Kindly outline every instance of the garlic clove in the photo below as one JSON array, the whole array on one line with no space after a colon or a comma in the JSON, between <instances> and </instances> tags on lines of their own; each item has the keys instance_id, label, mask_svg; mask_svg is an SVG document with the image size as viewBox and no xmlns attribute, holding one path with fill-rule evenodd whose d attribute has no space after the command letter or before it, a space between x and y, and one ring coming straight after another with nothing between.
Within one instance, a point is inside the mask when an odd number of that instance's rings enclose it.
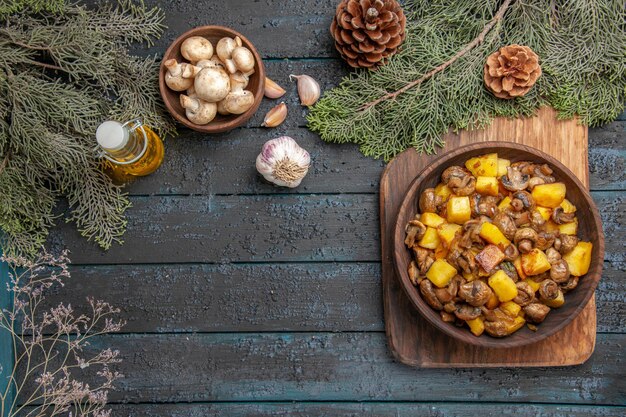
<instances>
[{"instance_id":1,"label":"garlic clove","mask_svg":"<svg viewBox=\"0 0 626 417\"><path fill-rule=\"evenodd\" d=\"M283 123L287 116L288 110L286 104L282 102L270 110L266 115L264 119L262 126L265 127L276 127Z\"/></svg>"},{"instance_id":2,"label":"garlic clove","mask_svg":"<svg viewBox=\"0 0 626 417\"><path fill-rule=\"evenodd\" d=\"M290 137L284 136L269 141L264 144L261 151L256 160L256 167L258 172L268 181L280 186L293 188L299 185L308 172L311 162L309 153L298 145L295 140Z\"/></svg>"},{"instance_id":3,"label":"garlic clove","mask_svg":"<svg viewBox=\"0 0 626 417\"><path fill-rule=\"evenodd\" d=\"M320 96L321 92L320 86L316 80L311 77L307 75L289 75L290 79L296 78L297 82L297 86L300 99L301 105L306 106L310 106L316 103Z\"/></svg>"},{"instance_id":4,"label":"garlic clove","mask_svg":"<svg viewBox=\"0 0 626 417\"><path fill-rule=\"evenodd\" d=\"M265 80L265 91L264 93L266 97L272 99L276 99L281 97L287 92L283 88L271 79L266 77Z\"/></svg>"}]
</instances>

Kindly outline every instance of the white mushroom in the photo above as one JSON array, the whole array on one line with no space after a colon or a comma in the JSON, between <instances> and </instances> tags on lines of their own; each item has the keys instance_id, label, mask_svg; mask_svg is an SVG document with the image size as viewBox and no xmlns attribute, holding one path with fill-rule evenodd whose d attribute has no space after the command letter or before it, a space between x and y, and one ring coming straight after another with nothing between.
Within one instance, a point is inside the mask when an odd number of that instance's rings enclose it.
<instances>
[{"instance_id":1,"label":"white mushroom","mask_svg":"<svg viewBox=\"0 0 626 417\"><path fill-rule=\"evenodd\" d=\"M223 103L223 107L228 113L235 114L240 114L244 113L254 105L255 98L252 92L243 89L242 83L238 82L229 94L224 98Z\"/></svg>"},{"instance_id":2,"label":"white mushroom","mask_svg":"<svg viewBox=\"0 0 626 417\"><path fill-rule=\"evenodd\" d=\"M247 86L249 82L249 77L245 74L239 71L238 71L233 74L230 75L231 90L245 89Z\"/></svg>"},{"instance_id":3,"label":"white mushroom","mask_svg":"<svg viewBox=\"0 0 626 417\"><path fill-rule=\"evenodd\" d=\"M174 59L169 59L164 62L164 66L167 68L167 72L165 76L165 82L169 88L175 91L182 91L186 90L194 84L194 76L196 76L200 70L200 68L187 63L179 63Z\"/></svg>"},{"instance_id":4,"label":"white mushroom","mask_svg":"<svg viewBox=\"0 0 626 417\"><path fill-rule=\"evenodd\" d=\"M224 68L223 64L220 60L217 55L214 55L211 59L198 61L195 65L201 68L211 67Z\"/></svg>"},{"instance_id":5,"label":"white mushroom","mask_svg":"<svg viewBox=\"0 0 626 417\"><path fill-rule=\"evenodd\" d=\"M231 88L229 75L223 69L214 67L208 67L202 69L195 77L194 87L198 97L203 100L212 103L217 103L226 97L229 93Z\"/></svg>"},{"instance_id":6,"label":"white mushroom","mask_svg":"<svg viewBox=\"0 0 626 417\"><path fill-rule=\"evenodd\" d=\"M226 110L224 106L225 100L223 100L217 103L217 113L221 115L229 115L232 113L230 113Z\"/></svg>"},{"instance_id":7,"label":"white mushroom","mask_svg":"<svg viewBox=\"0 0 626 417\"><path fill-rule=\"evenodd\" d=\"M180 51L184 58L194 63L203 60L209 60L213 55L213 46L210 41L203 37L199 36L193 36L184 40L180 47Z\"/></svg>"},{"instance_id":8,"label":"white mushroom","mask_svg":"<svg viewBox=\"0 0 626 417\"><path fill-rule=\"evenodd\" d=\"M209 103L200 99L191 97L181 94L180 99L181 106L185 109L187 118L193 123L200 125L204 125L210 123L215 118L217 110L217 105L214 103Z\"/></svg>"},{"instance_id":9,"label":"white mushroom","mask_svg":"<svg viewBox=\"0 0 626 417\"><path fill-rule=\"evenodd\" d=\"M240 71L244 73L249 73L254 70L255 62L254 56L250 50L244 47L238 47L233 50L232 55L232 59L235 64L236 68Z\"/></svg>"},{"instance_id":10,"label":"white mushroom","mask_svg":"<svg viewBox=\"0 0 626 417\"><path fill-rule=\"evenodd\" d=\"M238 70L232 58L233 51L238 47L242 47L242 42L239 37L231 38L226 37L221 39L218 43L216 47L216 52L219 58L222 62L229 73L234 73Z\"/></svg>"}]
</instances>

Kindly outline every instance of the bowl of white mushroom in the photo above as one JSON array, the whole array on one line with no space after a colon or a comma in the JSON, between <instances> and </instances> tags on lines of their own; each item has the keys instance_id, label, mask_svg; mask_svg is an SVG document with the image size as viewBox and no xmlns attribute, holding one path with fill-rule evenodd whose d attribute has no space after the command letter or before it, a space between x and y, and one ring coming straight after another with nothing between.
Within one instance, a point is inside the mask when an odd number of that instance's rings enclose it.
<instances>
[{"instance_id":1,"label":"bowl of white mushroom","mask_svg":"<svg viewBox=\"0 0 626 417\"><path fill-rule=\"evenodd\" d=\"M167 108L174 118L184 125L194 130L209 133L218 133L228 131L245 123L257 110L264 95L265 71L262 60L253 45L241 34L231 29L220 26L201 26L193 29L178 37L167 50L161 64L159 80L161 94Z\"/></svg>"}]
</instances>

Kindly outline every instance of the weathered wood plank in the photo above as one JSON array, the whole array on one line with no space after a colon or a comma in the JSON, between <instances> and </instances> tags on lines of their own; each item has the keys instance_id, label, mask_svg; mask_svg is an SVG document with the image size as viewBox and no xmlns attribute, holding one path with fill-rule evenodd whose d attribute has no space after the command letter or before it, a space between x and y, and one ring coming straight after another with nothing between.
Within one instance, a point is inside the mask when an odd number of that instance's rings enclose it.
<instances>
[{"instance_id":1,"label":"weathered wood plank","mask_svg":"<svg viewBox=\"0 0 626 417\"><path fill-rule=\"evenodd\" d=\"M418 398L423 401L479 401L510 402L623 405L626 381L623 377L624 347L626 335L599 335L594 355L586 364L575 367L544 369L413 369L393 361L387 348L384 333L353 333L235 334L216 333L212 334L162 335L116 335L97 338L84 354L89 357L91 351L109 347L120 350L122 359L117 368L126 376L118 385L118 390L111 393L111 402L283 401L378 401L412 401Z\"/></svg>"},{"instance_id":2,"label":"weathered wood plank","mask_svg":"<svg viewBox=\"0 0 626 417\"><path fill-rule=\"evenodd\" d=\"M297 261L376 261L380 259L378 220L378 196L373 194L312 195L192 196L133 197L134 207L128 211L128 231L125 237L126 245L116 245L106 253L92 244L86 244L71 224L62 224L52 231L49 248L70 248L74 263L83 264L222 262ZM606 261L625 262L626 232L623 226L626 209L622 192L601 192L592 194L601 210L606 236Z\"/></svg>"},{"instance_id":3,"label":"weathered wood plank","mask_svg":"<svg viewBox=\"0 0 626 417\"><path fill-rule=\"evenodd\" d=\"M624 139L626 136L626 122L622 121L617 121L602 127L589 130L589 156L590 188L593 190L622 190L626 189L626 142Z\"/></svg>"},{"instance_id":4,"label":"weathered wood plank","mask_svg":"<svg viewBox=\"0 0 626 417\"><path fill-rule=\"evenodd\" d=\"M131 404L110 406L113 416L139 417L158 417L162 416L173 417L256 417L260 416L285 417L399 417L407 416L436 417L474 417L478 416L489 417L521 416L564 417L613 417L626 414L626 407L597 406L510 404L482 403L478 404L437 402L431 403L410 403L376 402L354 403L298 402L300 403L229 403L195 404Z\"/></svg>"},{"instance_id":5,"label":"weathered wood plank","mask_svg":"<svg viewBox=\"0 0 626 417\"><path fill-rule=\"evenodd\" d=\"M54 232L51 247L66 247L71 249L74 263L151 263L269 261L368 261L379 259L377 195L289 195L255 196L208 196L195 197L138 197L132 199L134 206L128 213L128 231L125 237L126 244L104 252L93 245L87 245L71 225L59 225Z\"/></svg>"},{"instance_id":6,"label":"weathered wood plank","mask_svg":"<svg viewBox=\"0 0 626 417\"><path fill-rule=\"evenodd\" d=\"M298 0L269 0L265 1L249 0L232 0L221 2L210 0L200 0L193 2L148 0L145 4L152 5L158 4L165 12L167 29L162 38L156 42L154 47L147 49L138 49L135 53L147 54L157 52L162 53L175 38L191 28L206 25L218 25L230 27L250 39L263 58L308 57L334 57L338 55L335 51L329 31L331 20L337 4L334 0L309 0L305 2Z\"/></svg>"},{"instance_id":7,"label":"weathered wood plank","mask_svg":"<svg viewBox=\"0 0 626 417\"><path fill-rule=\"evenodd\" d=\"M56 306L61 302L69 303L79 312L88 312L86 297L95 295L108 301L121 309L120 317L129 322L122 332L231 332L304 331L384 331L382 304L380 265L376 263L306 263L300 264L150 265L132 265L71 267L72 278L65 281L65 287L50 292L41 308L48 309ZM605 262L604 274L596 294L599 332L626 333L626 282L623 278L626 268L626 263Z\"/></svg>"}]
</instances>

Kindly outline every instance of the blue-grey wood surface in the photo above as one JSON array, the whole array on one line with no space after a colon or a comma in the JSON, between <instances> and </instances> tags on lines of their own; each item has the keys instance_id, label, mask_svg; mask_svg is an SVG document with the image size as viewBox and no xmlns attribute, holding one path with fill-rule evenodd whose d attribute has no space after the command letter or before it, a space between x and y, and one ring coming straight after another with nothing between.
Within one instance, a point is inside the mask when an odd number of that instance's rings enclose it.
<instances>
[{"instance_id":1,"label":"blue-grey wood surface","mask_svg":"<svg viewBox=\"0 0 626 417\"><path fill-rule=\"evenodd\" d=\"M128 324L121 333L99 338L89 349L111 347L120 350L123 360L118 369L126 376L111 395L114 416L479 416L617 416L626 414L626 309L624 203L626 192L626 117L601 128L591 129L589 154L592 195L601 209L607 240L604 276L597 291L598 331L596 351L587 364L569 368L499 369L414 369L394 362L386 346L382 308L377 184L385 164L362 156L354 145L326 144L305 128L306 110L299 106L295 86L287 79L290 73L313 75L325 89L334 86L348 71L335 52L327 29L338 0L198 0L194 2L163 0L155 2L166 10L169 29L153 48L135 50L139 54L161 53L174 38L191 27L208 24L228 25L248 36L265 59L268 76L287 88L288 120L277 129L259 128L264 113L277 103L266 99L245 128L211 137L180 128L180 136L166 141L166 160L158 172L128 187L134 206L128 212L129 226L125 244L104 252L81 239L71 225L62 224L51 234L49 247L71 249L73 278L47 298L47 306L69 301L79 311L85 308L85 297L93 294L120 307ZM298 189L277 189L261 180L254 169L254 160L265 140L285 134L293 137L313 155L312 170Z\"/></svg>"}]
</instances>

